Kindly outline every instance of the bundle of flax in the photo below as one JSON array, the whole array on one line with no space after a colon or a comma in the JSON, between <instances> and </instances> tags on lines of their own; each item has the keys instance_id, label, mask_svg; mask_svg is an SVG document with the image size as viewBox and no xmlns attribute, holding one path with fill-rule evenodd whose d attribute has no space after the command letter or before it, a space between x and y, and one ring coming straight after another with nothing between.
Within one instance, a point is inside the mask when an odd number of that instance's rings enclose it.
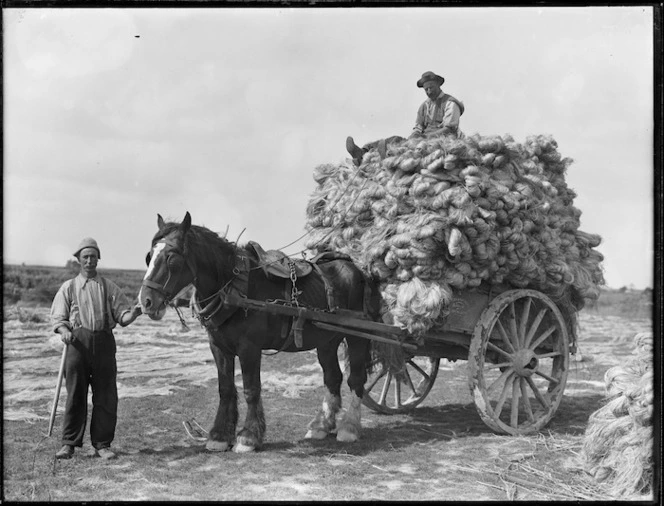
<instances>
[{"instance_id":1,"label":"bundle of flax","mask_svg":"<svg viewBox=\"0 0 664 506\"><path fill-rule=\"evenodd\" d=\"M651 494L653 474L653 407L654 403L653 346L651 333L640 333L635 336L635 358L627 365L613 367L606 372L605 379L608 402L590 416L581 455L585 469L599 482L606 487L609 494L620 499L642 498Z\"/></svg>"},{"instance_id":2,"label":"bundle of flax","mask_svg":"<svg viewBox=\"0 0 664 506\"><path fill-rule=\"evenodd\" d=\"M306 246L315 252L331 250L347 253L364 272L379 281L388 319L416 335L421 335L444 318L454 290L476 287L483 282L511 284L516 287L531 287L559 299L574 287L573 301L578 310L583 304L583 299L597 299L603 279L600 263L604 257L593 248L600 244L600 237L578 230L580 211L572 205L575 194L566 184L564 174L571 160L560 156L554 139L544 136L529 137L522 145L508 136L483 137L477 135L460 139L441 137L390 144L384 159L374 150L367 152L359 168L345 164L319 165L313 173L317 183L307 207L307 228L310 232Z\"/></svg>"}]
</instances>

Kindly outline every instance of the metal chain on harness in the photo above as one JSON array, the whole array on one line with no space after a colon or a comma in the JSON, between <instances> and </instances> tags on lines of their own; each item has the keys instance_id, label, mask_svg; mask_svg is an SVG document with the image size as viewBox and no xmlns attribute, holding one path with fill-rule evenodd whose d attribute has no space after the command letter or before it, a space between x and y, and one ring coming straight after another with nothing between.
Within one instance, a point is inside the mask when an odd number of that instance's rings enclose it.
<instances>
[{"instance_id":1,"label":"metal chain on harness","mask_svg":"<svg viewBox=\"0 0 664 506\"><path fill-rule=\"evenodd\" d=\"M296 284L297 280L297 276L295 267L295 263L288 257L288 264L290 272L290 279L292 284L291 293L291 303L297 307L299 307L298 297L302 292L297 289Z\"/></svg>"}]
</instances>

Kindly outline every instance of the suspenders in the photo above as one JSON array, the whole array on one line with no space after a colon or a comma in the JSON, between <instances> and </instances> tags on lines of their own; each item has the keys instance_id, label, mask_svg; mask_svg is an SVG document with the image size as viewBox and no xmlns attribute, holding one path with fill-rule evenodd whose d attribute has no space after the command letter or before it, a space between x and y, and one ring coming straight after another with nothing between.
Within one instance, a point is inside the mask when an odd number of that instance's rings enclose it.
<instances>
[{"instance_id":1,"label":"suspenders","mask_svg":"<svg viewBox=\"0 0 664 506\"><path fill-rule=\"evenodd\" d=\"M103 330L109 330L110 326L108 318L108 310L107 287L106 280L101 276L99 276L101 283L102 300L103 322ZM74 324L74 328L83 327L80 318L80 307L74 286L76 278L72 279L68 289L70 302L75 301L78 308L78 312L75 318Z\"/></svg>"}]
</instances>

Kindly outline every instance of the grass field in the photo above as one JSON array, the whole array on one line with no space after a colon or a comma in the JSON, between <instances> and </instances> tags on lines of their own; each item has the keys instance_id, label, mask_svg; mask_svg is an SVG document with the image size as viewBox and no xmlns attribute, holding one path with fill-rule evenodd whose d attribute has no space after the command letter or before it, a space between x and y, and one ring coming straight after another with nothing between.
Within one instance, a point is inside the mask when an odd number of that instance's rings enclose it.
<instances>
[{"instance_id":1,"label":"grass field","mask_svg":"<svg viewBox=\"0 0 664 506\"><path fill-rule=\"evenodd\" d=\"M612 500L582 469L577 459L589 416L604 403L604 373L611 367L630 359L634 334L652 329L651 302L644 292L624 291L603 292L604 302L580 312L578 354L573 360L563 401L551 422L539 433L521 437L493 433L480 419L467 385L466 362L442 360L436 384L420 406L411 413L385 416L363 407L361 440L353 444L338 443L333 436L321 441L304 440L305 429L323 399L322 373L313 351L264 357L261 374L267 431L264 449L254 454L212 453L186 435L182 422L197 420L204 429L211 427L218 401L216 371L203 329L187 310L183 312L190 329L185 332L172 309L160 323L141 316L132 326L117 330L118 355L119 421L113 446L120 458L107 462L88 456L90 436L70 461L55 461L66 391L62 391L53 436L46 437L62 344L50 331L47 300L40 304L37 298L3 306L3 501L40 501L189 500L193 501L442 500L494 501ZM57 268L20 268L12 274L41 280L59 284ZM141 271L107 272L130 292L140 285ZM241 421L245 412L239 364L236 371ZM344 387L344 403L348 402L348 391Z\"/></svg>"}]
</instances>

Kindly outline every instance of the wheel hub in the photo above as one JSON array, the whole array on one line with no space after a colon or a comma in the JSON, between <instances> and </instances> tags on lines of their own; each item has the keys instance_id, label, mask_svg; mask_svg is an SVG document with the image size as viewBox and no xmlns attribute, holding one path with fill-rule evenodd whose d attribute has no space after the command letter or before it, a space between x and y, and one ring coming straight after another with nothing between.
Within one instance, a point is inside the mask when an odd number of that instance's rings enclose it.
<instances>
[{"instance_id":1,"label":"wheel hub","mask_svg":"<svg viewBox=\"0 0 664 506\"><path fill-rule=\"evenodd\" d=\"M530 376L535 373L539 365L539 362L535 354L532 350L524 349L516 352L513 356L513 366L515 371L518 375L523 377Z\"/></svg>"}]
</instances>

